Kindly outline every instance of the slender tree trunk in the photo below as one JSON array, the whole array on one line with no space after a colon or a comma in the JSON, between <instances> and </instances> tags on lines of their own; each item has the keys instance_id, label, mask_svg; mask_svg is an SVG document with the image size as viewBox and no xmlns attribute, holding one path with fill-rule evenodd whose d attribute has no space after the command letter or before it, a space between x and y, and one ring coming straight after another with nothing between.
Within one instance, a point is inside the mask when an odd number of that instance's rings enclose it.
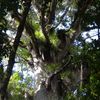
<instances>
[{"instance_id":1,"label":"slender tree trunk","mask_svg":"<svg viewBox=\"0 0 100 100\"><path fill-rule=\"evenodd\" d=\"M14 44L13 45L13 49L10 54L9 58L8 65L6 72L5 71L4 75L0 89L0 100L5 100L7 95L7 89L11 75L12 75L12 71L15 61L16 52L19 45L20 39L22 35L22 31L23 32L26 19L27 16L30 8L31 2L31 0L28 0L25 2L26 4L23 14L23 18L19 25L17 32L17 34L15 38Z\"/></svg>"},{"instance_id":2,"label":"slender tree trunk","mask_svg":"<svg viewBox=\"0 0 100 100\"><path fill-rule=\"evenodd\" d=\"M83 66L81 62L80 74L80 89L82 89L83 81Z\"/></svg>"}]
</instances>

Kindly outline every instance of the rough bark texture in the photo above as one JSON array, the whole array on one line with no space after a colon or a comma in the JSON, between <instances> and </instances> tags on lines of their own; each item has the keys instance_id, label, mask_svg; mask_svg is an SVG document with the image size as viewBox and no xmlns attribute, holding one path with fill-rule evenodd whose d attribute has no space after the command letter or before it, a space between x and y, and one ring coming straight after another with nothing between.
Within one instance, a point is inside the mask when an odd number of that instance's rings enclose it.
<instances>
[{"instance_id":1,"label":"rough bark texture","mask_svg":"<svg viewBox=\"0 0 100 100\"><path fill-rule=\"evenodd\" d=\"M41 88L37 93L34 98L34 100L62 100L64 99L59 99L57 95L55 94L57 93L49 92L47 91L45 87L41 87Z\"/></svg>"},{"instance_id":2,"label":"rough bark texture","mask_svg":"<svg viewBox=\"0 0 100 100\"><path fill-rule=\"evenodd\" d=\"M37 91L34 97L34 100L63 100L64 94L65 94L62 81L58 76L57 76L53 77L54 78L50 81L51 82L47 84L50 84L48 88L46 86L44 82L42 83L40 88L39 91Z\"/></svg>"}]
</instances>

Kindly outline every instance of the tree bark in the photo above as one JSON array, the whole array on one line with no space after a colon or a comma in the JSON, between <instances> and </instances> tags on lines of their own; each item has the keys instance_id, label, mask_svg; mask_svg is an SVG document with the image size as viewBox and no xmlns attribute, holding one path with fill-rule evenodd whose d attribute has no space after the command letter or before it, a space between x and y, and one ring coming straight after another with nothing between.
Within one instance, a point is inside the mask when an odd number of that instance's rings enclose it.
<instances>
[{"instance_id":1,"label":"tree bark","mask_svg":"<svg viewBox=\"0 0 100 100\"><path fill-rule=\"evenodd\" d=\"M65 88L62 88L63 84L63 83L59 76L57 75L55 75L50 83L51 84L49 89L47 88L44 82L42 83L40 88L39 91L38 90L34 97L34 100L63 100L64 94L65 94L64 91Z\"/></svg>"}]
</instances>

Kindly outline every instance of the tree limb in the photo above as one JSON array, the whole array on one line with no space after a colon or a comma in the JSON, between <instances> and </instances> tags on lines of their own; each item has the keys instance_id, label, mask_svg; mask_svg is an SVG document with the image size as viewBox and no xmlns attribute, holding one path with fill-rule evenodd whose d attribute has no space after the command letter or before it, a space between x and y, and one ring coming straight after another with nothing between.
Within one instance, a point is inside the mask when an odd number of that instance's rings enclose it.
<instances>
[{"instance_id":1,"label":"tree limb","mask_svg":"<svg viewBox=\"0 0 100 100\"><path fill-rule=\"evenodd\" d=\"M31 26L26 20L25 27L25 28L27 32L31 39L32 43L34 47L35 53L36 51L36 56L39 57L40 57L39 47L38 46L37 39L35 35L35 30L33 26ZM13 17L20 22L21 22L22 18L22 15L17 12L13 14Z\"/></svg>"},{"instance_id":2,"label":"tree limb","mask_svg":"<svg viewBox=\"0 0 100 100\"><path fill-rule=\"evenodd\" d=\"M47 24L52 24L55 19L55 14L57 2L57 0L52 0L51 3L49 16L49 23Z\"/></svg>"},{"instance_id":3,"label":"tree limb","mask_svg":"<svg viewBox=\"0 0 100 100\"><path fill-rule=\"evenodd\" d=\"M79 7L78 12L77 10L76 16L73 23L72 24L71 28L76 31L73 33L72 32L73 35L71 39L71 43L74 41L81 32L82 30L81 31L81 26L83 19L84 16L83 16L85 13L87 9L93 0L88 0L84 1L84 3L82 5L82 7Z\"/></svg>"},{"instance_id":4,"label":"tree limb","mask_svg":"<svg viewBox=\"0 0 100 100\"><path fill-rule=\"evenodd\" d=\"M67 13L69 8L69 5L65 10L65 11L61 17L60 18L60 22L53 28L56 28L62 23L63 19Z\"/></svg>"}]
</instances>

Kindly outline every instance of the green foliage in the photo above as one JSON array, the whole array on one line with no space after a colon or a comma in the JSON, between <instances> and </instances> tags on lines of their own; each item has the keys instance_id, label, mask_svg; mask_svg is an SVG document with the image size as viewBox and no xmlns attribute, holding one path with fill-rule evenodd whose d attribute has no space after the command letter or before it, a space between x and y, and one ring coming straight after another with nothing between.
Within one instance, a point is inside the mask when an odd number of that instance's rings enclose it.
<instances>
[{"instance_id":1,"label":"green foliage","mask_svg":"<svg viewBox=\"0 0 100 100\"><path fill-rule=\"evenodd\" d=\"M68 92L66 96L65 95L64 100L77 100L73 94L72 92Z\"/></svg>"},{"instance_id":2,"label":"green foliage","mask_svg":"<svg viewBox=\"0 0 100 100\"><path fill-rule=\"evenodd\" d=\"M42 41L45 41L45 38L41 30L39 31L35 31L35 33L36 37Z\"/></svg>"},{"instance_id":3,"label":"green foliage","mask_svg":"<svg viewBox=\"0 0 100 100\"><path fill-rule=\"evenodd\" d=\"M19 4L19 0L0 0L0 59L1 61L3 56L7 57L9 55L11 48L11 46L10 46L8 37L6 33L8 27L7 26L8 23L5 17L9 12L14 12L18 10Z\"/></svg>"},{"instance_id":4,"label":"green foliage","mask_svg":"<svg viewBox=\"0 0 100 100\"><path fill-rule=\"evenodd\" d=\"M95 99L95 98L99 99L97 98L100 97L100 91L99 93L100 87L100 79L99 75L100 77L100 72L94 74L92 74L90 78L90 88L91 92L90 96Z\"/></svg>"},{"instance_id":5,"label":"green foliage","mask_svg":"<svg viewBox=\"0 0 100 100\"><path fill-rule=\"evenodd\" d=\"M50 34L50 40L53 45L53 46L57 47L57 46L59 42L59 40L56 34L55 33L51 33L53 34Z\"/></svg>"},{"instance_id":6,"label":"green foliage","mask_svg":"<svg viewBox=\"0 0 100 100\"><path fill-rule=\"evenodd\" d=\"M2 18L7 14L8 14L9 11L17 11L19 6L19 0L0 0L0 20Z\"/></svg>"},{"instance_id":7,"label":"green foliage","mask_svg":"<svg viewBox=\"0 0 100 100\"><path fill-rule=\"evenodd\" d=\"M100 12L100 0L97 0L93 1L91 6L89 7L87 11L84 15L83 21L84 20L83 24L83 28L84 28L88 27L86 26L90 24L90 25L94 25L94 22L98 25L100 26L100 22L99 18Z\"/></svg>"},{"instance_id":8,"label":"green foliage","mask_svg":"<svg viewBox=\"0 0 100 100\"><path fill-rule=\"evenodd\" d=\"M1 61L3 56L7 57L9 55L11 48L10 43L8 37L8 35L6 33L7 27L7 23L5 19L2 19L1 23L0 21L0 59Z\"/></svg>"},{"instance_id":9,"label":"green foliage","mask_svg":"<svg viewBox=\"0 0 100 100\"><path fill-rule=\"evenodd\" d=\"M33 95L33 90L32 86L29 85L32 81L30 76L27 76L24 80L22 72L21 75L19 72L15 72L12 76L9 83L8 89L10 94L11 94L10 99L10 100L14 100L12 99L17 100L25 100L25 93L30 93L28 94Z\"/></svg>"},{"instance_id":10,"label":"green foliage","mask_svg":"<svg viewBox=\"0 0 100 100\"><path fill-rule=\"evenodd\" d=\"M40 30L40 26L39 23L38 23L34 21L32 21L32 25L36 31L39 31Z\"/></svg>"},{"instance_id":11,"label":"green foliage","mask_svg":"<svg viewBox=\"0 0 100 100\"><path fill-rule=\"evenodd\" d=\"M19 91L20 93L21 89L19 81L22 80L21 77L18 72L17 72L13 74L9 83L9 90L11 91L12 89L13 94L16 94L17 92L17 95Z\"/></svg>"},{"instance_id":12,"label":"green foliage","mask_svg":"<svg viewBox=\"0 0 100 100\"><path fill-rule=\"evenodd\" d=\"M22 58L24 62L24 63L30 59L30 54L26 48L23 48L19 47L17 51L18 56Z\"/></svg>"},{"instance_id":13,"label":"green foliage","mask_svg":"<svg viewBox=\"0 0 100 100\"><path fill-rule=\"evenodd\" d=\"M100 96L99 89L100 91L100 76L99 78L100 74L100 48L99 41L100 41L99 39L95 40L95 39L90 42L90 43L85 41L84 38L80 37L75 43L72 49L72 52L73 56L72 63L74 63L74 68L73 70L77 69L75 68L80 68L80 65L81 61L84 61L86 65L86 61L88 64L87 68L88 66L90 77L89 75L88 83L83 85L83 88L80 88L80 85L77 85L76 87L76 91L77 91L75 95L71 90L71 92L69 91L66 96L66 99L64 100L78 100L76 99L85 100L99 100Z\"/></svg>"},{"instance_id":14,"label":"green foliage","mask_svg":"<svg viewBox=\"0 0 100 100\"><path fill-rule=\"evenodd\" d=\"M53 73L55 70L56 72L56 70L60 65L61 64L57 64L51 63L52 64L48 64L46 65L46 69L49 73Z\"/></svg>"}]
</instances>

